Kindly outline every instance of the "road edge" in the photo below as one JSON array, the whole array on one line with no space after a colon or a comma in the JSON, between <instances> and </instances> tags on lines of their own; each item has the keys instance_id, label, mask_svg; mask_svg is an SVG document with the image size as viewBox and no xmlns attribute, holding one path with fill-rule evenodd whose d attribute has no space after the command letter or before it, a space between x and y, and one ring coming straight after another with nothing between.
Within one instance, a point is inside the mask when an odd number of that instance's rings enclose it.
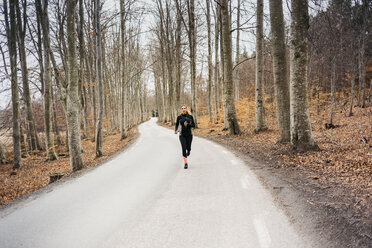
<instances>
[{"instance_id":1,"label":"road edge","mask_svg":"<svg viewBox=\"0 0 372 248\"><path fill-rule=\"evenodd\" d=\"M134 127L137 131L130 141L122 148L103 159L97 162L94 166L86 167L67 176L63 177L59 180L53 183L44 186L28 194L22 196L13 201L3 205L0 205L0 218L3 218L28 203L41 197L43 194L51 192L57 188L61 186L85 175L91 172L101 166L111 161L127 150L135 144L139 140L140 134L138 128L142 123Z\"/></svg>"}]
</instances>

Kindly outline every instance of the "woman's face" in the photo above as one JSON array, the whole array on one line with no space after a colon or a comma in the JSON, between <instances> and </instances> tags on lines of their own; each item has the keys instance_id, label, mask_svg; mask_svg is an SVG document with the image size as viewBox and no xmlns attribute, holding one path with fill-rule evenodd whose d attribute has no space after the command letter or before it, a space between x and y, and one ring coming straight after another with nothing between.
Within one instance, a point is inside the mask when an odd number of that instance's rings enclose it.
<instances>
[{"instance_id":1,"label":"woman's face","mask_svg":"<svg viewBox=\"0 0 372 248\"><path fill-rule=\"evenodd\" d=\"M186 114L187 110L186 106L182 106L181 109L182 114Z\"/></svg>"}]
</instances>

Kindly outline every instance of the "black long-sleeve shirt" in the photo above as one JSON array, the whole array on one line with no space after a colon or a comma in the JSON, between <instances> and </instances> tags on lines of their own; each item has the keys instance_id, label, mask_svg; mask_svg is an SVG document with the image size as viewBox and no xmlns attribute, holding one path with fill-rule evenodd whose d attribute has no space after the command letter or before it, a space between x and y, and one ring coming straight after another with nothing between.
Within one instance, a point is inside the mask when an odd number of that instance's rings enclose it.
<instances>
[{"instance_id":1,"label":"black long-sleeve shirt","mask_svg":"<svg viewBox=\"0 0 372 248\"><path fill-rule=\"evenodd\" d=\"M175 130L176 131L178 130L178 126L181 125L181 128L180 135L184 136L188 136L192 135L192 127L195 127L193 116L189 114L182 114L178 116L176 121ZM187 126L184 125L185 120L187 122Z\"/></svg>"}]
</instances>

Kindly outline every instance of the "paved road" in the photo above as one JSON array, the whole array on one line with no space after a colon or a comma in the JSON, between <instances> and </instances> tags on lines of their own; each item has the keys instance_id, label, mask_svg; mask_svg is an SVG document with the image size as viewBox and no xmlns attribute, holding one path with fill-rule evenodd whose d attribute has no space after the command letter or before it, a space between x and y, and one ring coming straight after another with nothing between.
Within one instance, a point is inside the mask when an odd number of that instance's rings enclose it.
<instances>
[{"instance_id":1,"label":"paved road","mask_svg":"<svg viewBox=\"0 0 372 248\"><path fill-rule=\"evenodd\" d=\"M71 248L96 247L187 248L232 248L305 247L305 242L296 232L285 215L276 207L269 193L263 188L258 180L245 164L222 146L198 137L194 137L192 153L189 159L190 169L184 170L178 137L171 130L158 126L154 118L139 127L140 137L131 147L111 161L77 178L57 185L49 192L42 193L33 200L19 203L9 211L0 213L0 247Z\"/></svg>"}]
</instances>

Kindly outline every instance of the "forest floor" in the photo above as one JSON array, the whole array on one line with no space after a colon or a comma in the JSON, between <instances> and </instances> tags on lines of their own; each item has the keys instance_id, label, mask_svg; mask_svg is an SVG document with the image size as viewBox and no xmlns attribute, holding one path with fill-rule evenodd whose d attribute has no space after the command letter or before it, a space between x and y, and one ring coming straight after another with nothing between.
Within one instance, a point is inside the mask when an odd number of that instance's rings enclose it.
<instances>
[{"instance_id":1,"label":"forest floor","mask_svg":"<svg viewBox=\"0 0 372 248\"><path fill-rule=\"evenodd\" d=\"M372 241L372 104L368 103L367 108L354 108L352 117L347 116L349 105L347 101L340 104L334 116L335 129L326 129L325 125L329 118L329 106L327 102L312 102L310 111L313 134L321 151L311 151L303 153L297 153L291 150L289 145L277 144L278 134L274 102L270 102L266 105L267 115L268 130L258 134L254 133L254 103L243 98L237 105L237 114L242 131L240 135L230 136L228 132L223 130L223 123L210 123L207 115L198 116L199 125L193 134L210 139L232 150L240 157L247 162L264 184L281 204L289 216L300 225L305 228L309 227L318 232L320 239L335 241L335 247L371 247ZM169 122L163 125L170 126Z\"/></svg>"},{"instance_id":2,"label":"forest floor","mask_svg":"<svg viewBox=\"0 0 372 248\"><path fill-rule=\"evenodd\" d=\"M63 177L67 177L71 175L70 164L70 159L66 151L64 144L63 146L56 146L56 151L58 156L58 160L52 161L46 161L45 156L45 152L41 152L37 154L26 156L28 157L22 159L23 167L19 169L12 169L12 158L10 157L8 163L0 166L0 206L11 202L25 195L35 191L49 184L49 177L53 174L63 174ZM113 133L104 135L103 142L103 156L99 158L95 158L95 142L91 139L83 139L82 142L83 149L82 158L84 162L83 169L99 165L114 154L121 151L137 137L138 133L137 127L129 129L127 138L121 141L120 138L120 133ZM13 156L10 152L9 156Z\"/></svg>"}]
</instances>

